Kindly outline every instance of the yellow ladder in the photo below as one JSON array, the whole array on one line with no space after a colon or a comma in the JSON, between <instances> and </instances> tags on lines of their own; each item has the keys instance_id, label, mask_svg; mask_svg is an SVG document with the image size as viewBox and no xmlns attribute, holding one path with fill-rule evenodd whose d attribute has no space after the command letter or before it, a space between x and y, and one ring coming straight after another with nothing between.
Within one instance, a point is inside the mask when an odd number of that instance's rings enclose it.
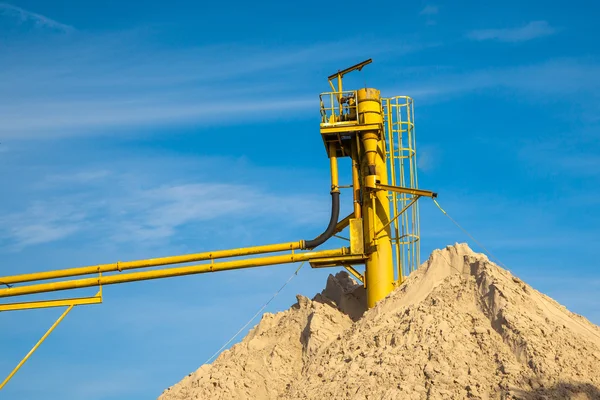
<instances>
[{"instance_id":1,"label":"yellow ladder","mask_svg":"<svg viewBox=\"0 0 600 400\"><path fill-rule=\"evenodd\" d=\"M382 99L382 104L384 116L384 125L386 149L386 162L388 166L388 178L391 185L414 189L418 189L416 153L416 140L414 125L414 111L412 98L405 96L394 97ZM396 277L398 284L420 265L420 235L418 202L414 201L416 196L412 194L391 192L389 196L392 213L392 218L402 212L401 216L394 221L392 242L395 250Z\"/></svg>"}]
</instances>

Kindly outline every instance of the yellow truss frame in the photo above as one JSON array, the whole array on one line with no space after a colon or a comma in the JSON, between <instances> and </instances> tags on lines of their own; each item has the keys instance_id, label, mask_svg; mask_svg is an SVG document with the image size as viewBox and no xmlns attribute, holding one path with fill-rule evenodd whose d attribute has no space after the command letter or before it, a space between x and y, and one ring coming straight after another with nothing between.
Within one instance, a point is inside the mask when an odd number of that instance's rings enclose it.
<instances>
[{"instance_id":1,"label":"yellow truss frame","mask_svg":"<svg viewBox=\"0 0 600 400\"><path fill-rule=\"evenodd\" d=\"M1 391L26 362L48 337L63 320L75 306L97 304L102 303L102 287L100 287L98 293L92 297L37 301L5 304L0 304L0 312L21 310L59 307L66 306L66 310L61 315L16 366L0 384Z\"/></svg>"}]
</instances>

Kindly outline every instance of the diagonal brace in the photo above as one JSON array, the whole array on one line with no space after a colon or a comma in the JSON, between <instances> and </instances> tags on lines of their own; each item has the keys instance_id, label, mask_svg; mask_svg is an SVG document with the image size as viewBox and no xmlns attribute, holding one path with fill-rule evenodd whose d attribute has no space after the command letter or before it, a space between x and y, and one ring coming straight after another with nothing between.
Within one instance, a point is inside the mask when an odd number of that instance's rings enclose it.
<instances>
[{"instance_id":1,"label":"diagonal brace","mask_svg":"<svg viewBox=\"0 0 600 400\"><path fill-rule=\"evenodd\" d=\"M76 304L71 304L55 322L29 352L13 370L7 377L0 385L0 389L1 391L4 387L38 348L53 331L73 308Z\"/></svg>"}]
</instances>

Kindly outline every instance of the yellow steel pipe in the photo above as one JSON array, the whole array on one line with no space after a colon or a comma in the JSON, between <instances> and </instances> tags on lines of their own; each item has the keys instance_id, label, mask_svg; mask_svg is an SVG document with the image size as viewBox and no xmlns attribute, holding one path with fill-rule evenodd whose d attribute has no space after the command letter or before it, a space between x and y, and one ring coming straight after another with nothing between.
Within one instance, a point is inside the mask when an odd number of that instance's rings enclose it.
<instances>
[{"instance_id":1,"label":"yellow steel pipe","mask_svg":"<svg viewBox=\"0 0 600 400\"><path fill-rule=\"evenodd\" d=\"M11 285L16 283L20 283L69 277L134 269L166 265L234 257L303 249L304 247L304 239L300 241L243 248L207 252L176 256L172 256L157 258L95 265L52 271L25 274L10 276L0 277L0 284Z\"/></svg>"},{"instance_id":2,"label":"yellow steel pipe","mask_svg":"<svg viewBox=\"0 0 600 400\"><path fill-rule=\"evenodd\" d=\"M74 289L139 281L188 275L220 271L246 268L298 262L321 258L347 255L351 253L349 248L342 248L338 249L274 256L224 262L147 271L96 277L73 280L0 289L0 298Z\"/></svg>"},{"instance_id":3,"label":"yellow steel pipe","mask_svg":"<svg viewBox=\"0 0 600 400\"><path fill-rule=\"evenodd\" d=\"M331 192L339 192L339 178L338 165L336 153L336 147L334 143L330 143L329 148L330 167L331 181Z\"/></svg>"},{"instance_id":4,"label":"yellow steel pipe","mask_svg":"<svg viewBox=\"0 0 600 400\"><path fill-rule=\"evenodd\" d=\"M364 240L369 254L365 270L365 284L367 291L367 308L375 307L376 303L386 297L394 288L394 276L391 237L391 231L389 227L390 215L389 203L386 191L364 191L362 207ZM383 128L383 120L380 93L377 89L364 88L357 91L359 122L365 124L376 124L377 130L364 132L361 137L362 141L361 156L363 163L363 179L375 175L382 185L387 185L387 167L385 161L385 154ZM380 232L377 236L374 232Z\"/></svg>"},{"instance_id":5,"label":"yellow steel pipe","mask_svg":"<svg viewBox=\"0 0 600 400\"><path fill-rule=\"evenodd\" d=\"M360 167L358 153L358 144L357 140L352 140L351 145L352 172L353 192L353 198L354 218L362 218L361 201L361 195L360 178L359 171Z\"/></svg>"},{"instance_id":6,"label":"yellow steel pipe","mask_svg":"<svg viewBox=\"0 0 600 400\"><path fill-rule=\"evenodd\" d=\"M338 79L337 77L338 83L338 98L339 110L339 114L341 117L343 110L343 105L341 101L343 96L342 91L342 79L343 75L342 74L338 74Z\"/></svg>"},{"instance_id":7,"label":"yellow steel pipe","mask_svg":"<svg viewBox=\"0 0 600 400\"><path fill-rule=\"evenodd\" d=\"M376 130L363 132L361 136L363 146L364 154L366 158L368 166L368 175L377 175L376 169L377 158L383 156L380 154L381 150L379 143L383 137L381 130L383 121L380 93L377 89L364 88L357 91L357 98L359 121L362 124L376 124L379 128Z\"/></svg>"}]
</instances>

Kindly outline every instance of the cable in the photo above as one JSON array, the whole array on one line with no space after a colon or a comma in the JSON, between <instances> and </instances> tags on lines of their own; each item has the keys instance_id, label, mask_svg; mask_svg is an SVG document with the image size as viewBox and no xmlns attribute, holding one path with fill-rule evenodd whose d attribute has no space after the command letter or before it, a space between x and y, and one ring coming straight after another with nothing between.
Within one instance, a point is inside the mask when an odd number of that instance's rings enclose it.
<instances>
[{"instance_id":1,"label":"cable","mask_svg":"<svg viewBox=\"0 0 600 400\"><path fill-rule=\"evenodd\" d=\"M460 229L468 236L477 244L492 258L501 266L508 270L508 267L504 264L496 257L482 244L478 241L446 212L439 204L434 197L433 201L440 210ZM591 331L589 328L579 321L575 319L569 320L575 323L596 337L600 337L600 335L596 332ZM565 321L563 317L554 313L546 303L546 299L542 296L542 302L541 302L548 312L561 319ZM540 292L534 289L538 295L542 295ZM451 266L449 262L443 257L447 263ZM568 309L567 311L571 313Z\"/></svg>"},{"instance_id":2,"label":"cable","mask_svg":"<svg viewBox=\"0 0 600 400\"><path fill-rule=\"evenodd\" d=\"M251 319L238 330L233 337L232 337L216 352L212 356L206 360L204 364L207 364L213 360L217 356L253 321L256 317L262 313L265 308L269 305L294 277L298 275L299 272L304 265L306 261L303 261L300 265L292 275L288 279L260 309L251 317Z\"/></svg>"},{"instance_id":3,"label":"cable","mask_svg":"<svg viewBox=\"0 0 600 400\"><path fill-rule=\"evenodd\" d=\"M478 241L465 229L446 212L440 205L434 197L432 200L439 209L445 215L460 229L480 247L493 259L500 265L506 269L509 269L495 256L482 244Z\"/></svg>"}]
</instances>

